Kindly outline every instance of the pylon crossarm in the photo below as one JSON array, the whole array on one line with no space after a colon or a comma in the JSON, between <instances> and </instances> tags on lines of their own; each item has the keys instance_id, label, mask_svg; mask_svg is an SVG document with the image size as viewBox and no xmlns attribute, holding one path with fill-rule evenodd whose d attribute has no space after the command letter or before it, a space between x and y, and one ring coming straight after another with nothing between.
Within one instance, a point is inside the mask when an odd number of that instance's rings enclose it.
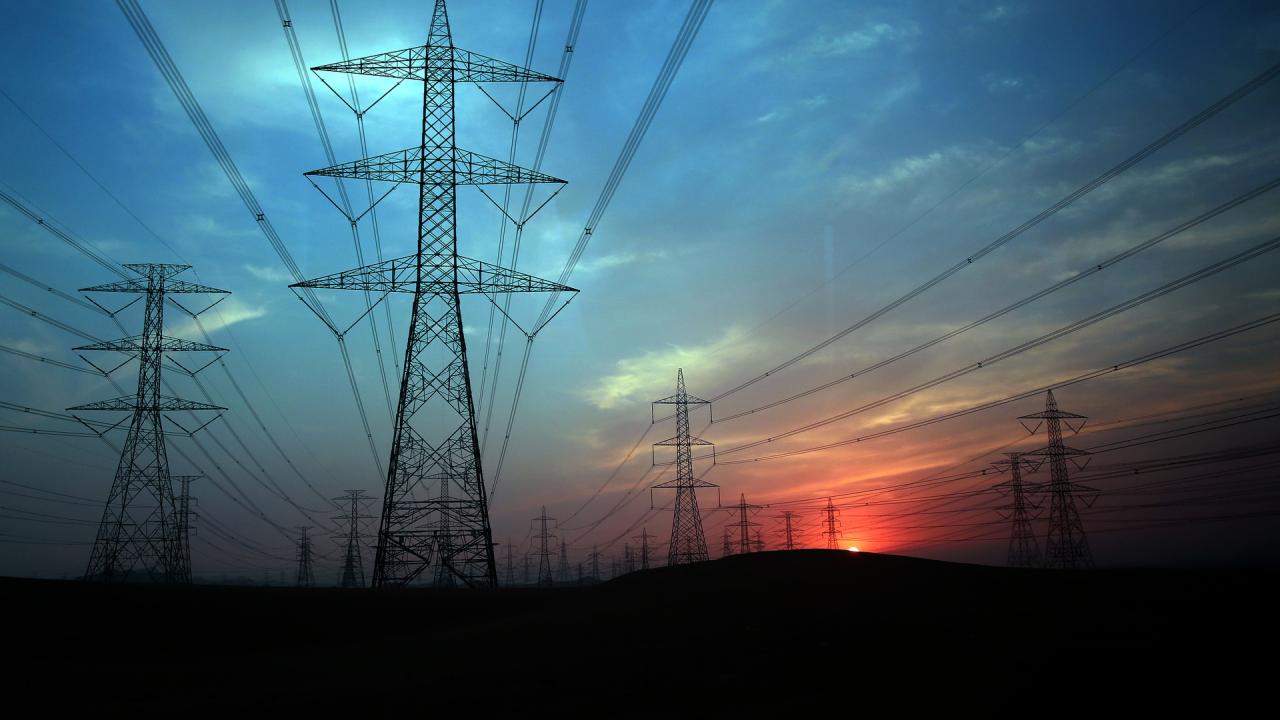
<instances>
[{"instance_id":1,"label":"pylon crossarm","mask_svg":"<svg viewBox=\"0 0 1280 720\"><path fill-rule=\"evenodd\" d=\"M691 405L711 404L710 401L705 400L692 395L673 395L656 401L652 401L652 404L676 404L685 403Z\"/></svg>"},{"instance_id":2,"label":"pylon crossarm","mask_svg":"<svg viewBox=\"0 0 1280 720\"><path fill-rule=\"evenodd\" d=\"M414 147L369 157L307 172L305 176L321 176L419 184L491 185L495 184L566 183L561 179L463 149L435 148Z\"/></svg>"},{"instance_id":3,"label":"pylon crossarm","mask_svg":"<svg viewBox=\"0 0 1280 720\"><path fill-rule=\"evenodd\" d=\"M405 293L444 294L454 292L455 280L453 269L454 255L432 255L422 257L422 283L418 281L418 255L410 255L298 283L289 287L299 287ZM456 289L461 294L496 294L516 292L578 292L577 289L479 260L458 256L457 261Z\"/></svg>"},{"instance_id":4,"label":"pylon crossarm","mask_svg":"<svg viewBox=\"0 0 1280 720\"><path fill-rule=\"evenodd\" d=\"M315 72L335 72L397 79L425 80L429 46L416 46L311 68ZM452 52L453 82L563 82L559 79L477 53L453 47Z\"/></svg>"},{"instance_id":5,"label":"pylon crossarm","mask_svg":"<svg viewBox=\"0 0 1280 720\"><path fill-rule=\"evenodd\" d=\"M83 292L117 292L144 293L148 292L148 282L146 278L131 278L125 280L83 288L78 291ZM168 294L175 294L180 293L229 294L229 291L180 280L164 282L164 292ZM190 266L174 266L186 268Z\"/></svg>"},{"instance_id":6,"label":"pylon crossarm","mask_svg":"<svg viewBox=\"0 0 1280 720\"><path fill-rule=\"evenodd\" d=\"M656 446L678 446L683 441L677 436L653 443ZM685 441L690 445L695 445L710 446L714 444L712 443L690 435Z\"/></svg>"},{"instance_id":7,"label":"pylon crossarm","mask_svg":"<svg viewBox=\"0 0 1280 720\"><path fill-rule=\"evenodd\" d=\"M159 396L159 402L153 407L142 408L147 410L170 411L207 410L226 410L225 407L200 402L165 396ZM138 408L135 396L124 396L117 398L109 399L67 408L69 410L133 411Z\"/></svg>"},{"instance_id":8,"label":"pylon crossarm","mask_svg":"<svg viewBox=\"0 0 1280 720\"><path fill-rule=\"evenodd\" d=\"M134 336L115 340L100 342L73 348L78 351L97 350L127 352L140 352L144 350L144 340L142 336ZM228 349L203 343L165 336L160 339L159 351L166 352L200 351L215 352L228 352Z\"/></svg>"}]
</instances>

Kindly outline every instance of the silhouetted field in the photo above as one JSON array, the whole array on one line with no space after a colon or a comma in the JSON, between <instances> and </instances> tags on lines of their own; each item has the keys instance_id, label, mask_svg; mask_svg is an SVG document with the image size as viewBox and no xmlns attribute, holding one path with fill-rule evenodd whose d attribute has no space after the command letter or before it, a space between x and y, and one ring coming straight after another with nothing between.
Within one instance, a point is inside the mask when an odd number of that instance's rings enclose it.
<instances>
[{"instance_id":1,"label":"silhouetted field","mask_svg":"<svg viewBox=\"0 0 1280 720\"><path fill-rule=\"evenodd\" d=\"M383 592L206 586L175 588L11 579L0 581L5 608L6 703L36 703L50 713L72 706L179 714L233 708L287 715L428 716L445 707L483 717L571 711L605 717L683 716L681 697L692 696L703 717L743 710L753 714L820 705L866 715L865 702L892 703L901 711L940 704L1003 710L1078 703L1080 708L1114 707L1099 694L1120 689L1138 701L1146 694L1176 702L1189 695L1221 695L1220 711L1270 676L1276 633L1274 570L1111 570L1083 573L1011 570L841 551L794 551L737 556L704 564L635 573L598 586L482 592L417 590Z\"/></svg>"}]
</instances>

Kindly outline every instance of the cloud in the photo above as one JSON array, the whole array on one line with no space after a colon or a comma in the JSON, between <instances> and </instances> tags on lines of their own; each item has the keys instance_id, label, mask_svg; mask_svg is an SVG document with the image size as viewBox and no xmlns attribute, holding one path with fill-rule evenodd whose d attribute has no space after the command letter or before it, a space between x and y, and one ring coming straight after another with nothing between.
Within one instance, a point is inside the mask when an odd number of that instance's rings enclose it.
<instances>
[{"instance_id":1,"label":"cloud","mask_svg":"<svg viewBox=\"0 0 1280 720\"><path fill-rule=\"evenodd\" d=\"M232 297L200 316L202 328L210 335L214 335L217 331L235 324L264 317L268 314L264 306L249 306ZM186 339L201 340L203 336L193 320L184 315L181 320L165 330L165 334ZM184 303L190 310L198 309Z\"/></svg>"},{"instance_id":2,"label":"cloud","mask_svg":"<svg viewBox=\"0 0 1280 720\"><path fill-rule=\"evenodd\" d=\"M244 264L245 270L255 277L262 281L274 284L288 284L292 282L292 277L282 270L271 266L259 266L251 264Z\"/></svg>"},{"instance_id":3,"label":"cloud","mask_svg":"<svg viewBox=\"0 0 1280 720\"><path fill-rule=\"evenodd\" d=\"M615 364L614 372L599 379L584 392L585 399L600 409L609 409L625 403L657 398L669 395L674 384L676 368L682 368L693 373L712 366L711 357L716 356L715 365L724 365L728 359L723 353L744 356L753 351L751 344L741 342L747 333L734 326L717 340L701 345L683 346L671 345L661 350L649 351L640 356L618 360Z\"/></svg>"},{"instance_id":4,"label":"cloud","mask_svg":"<svg viewBox=\"0 0 1280 720\"><path fill-rule=\"evenodd\" d=\"M753 124L764 124L790 117L796 110L807 111L815 110L829 103L826 95L819 95L802 99L795 103L771 111L754 119Z\"/></svg>"},{"instance_id":5,"label":"cloud","mask_svg":"<svg viewBox=\"0 0 1280 720\"><path fill-rule=\"evenodd\" d=\"M824 59L866 52L882 46L906 45L920 35L919 27L913 21L904 21L897 24L879 21L867 23L856 29L838 34L833 34L824 31L812 36L802 49L801 57Z\"/></svg>"},{"instance_id":6,"label":"cloud","mask_svg":"<svg viewBox=\"0 0 1280 720\"><path fill-rule=\"evenodd\" d=\"M992 93L1002 93L1015 91L1023 86L1023 79L1011 76L1001 76L989 73L982 78L986 84L987 90Z\"/></svg>"}]
</instances>

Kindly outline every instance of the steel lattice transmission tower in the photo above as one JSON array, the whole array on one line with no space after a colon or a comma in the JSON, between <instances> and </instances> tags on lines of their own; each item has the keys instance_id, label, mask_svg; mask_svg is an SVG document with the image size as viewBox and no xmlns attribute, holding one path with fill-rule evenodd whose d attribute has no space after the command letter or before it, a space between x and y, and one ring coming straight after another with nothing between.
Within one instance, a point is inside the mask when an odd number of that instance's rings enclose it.
<instances>
[{"instance_id":1,"label":"steel lattice transmission tower","mask_svg":"<svg viewBox=\"0 0 1280 720\"><path fill-rule=\"evenodd\" d=\"M795 550L794 533L794 511L783 511L781 518L783 521L782 533L784 541L784 550Z\"/></svg>"},{"instance_id":2,"label":"steel lattice transmission tower","mask_svg":"<svg viewBox=\"0 0 1280 720\"><path fill-rule=\"evenodd\" d=\"M687 394L682 369L678 369L676 394L657 401L651 404L675 405L676 435L653 446L675 446L677 475L675 480L655 485L653 489L674 488L676 492L671 539L668 552L668 566L708 560L709 556L702 520L697 501L696 490L701 487L719 487L713 484L694 477L692 446L715 446L711 443L691 435L689 423L689 405L710 405L710 402ZM714 464L714 448L711 456Z\"/></svg>"},{"instance_id":3,"label":"steel lattice transmission tower","mask_svg":"<svg viewBox=\"0 0 1280 720\"><path fill-rule=\"evenodd\" d=\"M508 542L506 546L506 557L504 581L504 585L508 587L514 586L514 566L512 540L508 536Z\"/></svg>"},{"instance_id":4,"label":"steel lattice transmission tower","mask_svg":"<svg viewBox=\"0 0 1280 720\"><path fill-rule=\"evenodd\" d=\"M550 523L555 523L555 519L547 516L545 507L543 505L541 515L531 521L537 523L537 532L532 536L539 541L539 548L538 552L539 564L537 584L541 587L550 587L553 583L551 564L551 553L549 541L554 538L559 539L550 532Z\"/></svg>"},{"instance_id":5,"label":"steel lattice transmission tower","mask_svg":"<svg viewBox=\"0 0 1280 720\"><path fill-rule=\"evenodd\" d=\"M750 510L759 508L759 506L748 504L745 499L745 494L740 494L740 503L733 507L738 511L738 519L736 523L738 534L738 552L744 554L752 552L753 545L751 537L752 528L760 525L750 520L748 514Z\"/></svg>"},{"instance_id":6,"label":"steel lattice transmission tower","mask_svg":"<svg viewBox=\"0 0 1280 720\"><path fill-rule=\"evenodd\" d=\"M298 526L299 536L297 541L296 554L297 562L295 582L296 587L310 587L314 586L312 547L308 526Z\"/></svg>"},{"instance_id":7,"label":"steel lattice transmission tower","mask_svg":"<svg viewBox=\"0 0 1280 720\"><path fill-rule=\"evenodd\" d=\"M841 532L838 518L839 512L835 507L831 498L828 498L828 502L824 510L824 528L821 534L826 538L826 548L834 550L840 549L840 536Z\"/></svg>"},{"instance_id":8,"label":"steel lattice transmission tower","mask_svg":"<svg viewBox=\"0 0 1280 720\"><path fill-rule=\"evenodd\" d=\"M191 266L168 264L127 264L123 267L139 276L86 288L80 292L144 294L145 298L143 334L74 348L80 350L121 352L137 356L139 364L136 394L67 408L71 411L124 411L133 414L84 577L107 582L139 579L170 583L190 583L191 571L187 532L188 524L182 500L175 494L166 451L164 422L166 418L190 436L213 420L189 433L164 412L226 409L219 406L161 395L161 367L166 354L176 352L226 352L225 348L164 336L164 306L169 294L206 294L229 295L227 291L172 278Z\"/></svg>"},{"instance_id":9,"label":"steel lattice transmission tower","mask_svg":"<svg viewBox=\"0 0 1280 720\"><path fill-rule=\"evenodd\" d=\"M733 554L733 548L730 531L728 527L723 528L722 549L722 558L727 557Z\"/></svg>"},{"instance_id":10,"label":"steel lattice transmission tower","mask_svg":"<svg viewBox=\"0 0 1280 720\"><path fill-rule=\"evenodd\" d=\"M570 580L570 566L567 553L567 546L562 539L558 544L558 553L557 580L562 583L568 583Z\"/></svg>"},{"instance_id":11,"label":"steel lattice transmission tower","mask_svg":"<svg viewBox=\"0 0 1280 720\"><path fill-rule=\"evenodd\" d=\"M1048 491L1050 504L1049 527L1045 543L1044 566L1050 568L1093 568L1094 562L1076 503L1076 494L1083 494L1087 505L1096 497L1097 490L1071 481L1067 467L1068 458L1081 469L1090 453L1064 445L1062 430L1064 424L1074 435L1082 429L1088 417L1060 410L1051 389L1046 395L1046 408L1043 412L1020 417L1019 422L1034 435L1042 425L1046 428L1049 442L1045 448L1025 454L1046 458L1050 469L1050 480ZM1034 420L1034 426L1027 423Z\"/></svg>"},{"instance_id":12,"label":"steel lattice transmission tower","mask_svg":"<svg viewBox=\"0 0 1280 720\"><path fill-rule=\"evenodd\" d=\"M1042 565L1039 548L1031 522L1033 505L1028 497L1028 489L1022 478L1022 470L1034 471L1037 466L1030 462L1019 452L1004 453L1008 458L992 463L1003 472L1007 468L1010 472L1010 479L995 486L1010 496L1010 504L997 508L1005 513L1012 523L1007 564L1012 567L1030 568Z\"/></svg>"},{"instance_id":13,"label":"steel lattice transmission tower","mask_svg":"<svg viewBox=\"0 0 1280 720\"><path fill-rule=\"evenodd\" d=\"M313 70L424 81L420 144L414 147L314 171L306 175L385 181L419 186L417 249L415 254L296 284L300 287L411 294L413 302L383 502L372 583L374 587L399 586L415 581L430 567L441 567L469 586L496 586L497 577L460 305L461 294L495 295L514 292L577 292L571 288L457 254L455 203L458 185L564 183L560 179L457 148L455 141L455 84L464 83L511 82L561 82L556 78L454 47L444 0L435 1L426 45L320 66ZM452 491L432 497L429 490L436 484L450 485ZM422 413L435 400L441 407Z\"/></svg>"},{"instance_id":14,"label":"steel lattice transmission tower","mask_svg":"<svg viewBox=\"0 0 1280 720\"><path fill-rule=\"evenodd\" d=\"M647 533L647 527L642 529L642 534L633 539L639 539L641 543L639 550L639 556L640 570L647 570L650 566L650 552L649 539L653 537Z\"/></svg>"},{"instance_id":15,"label":"steel lattice transmission tower","mask_svg":"<svg viewBox=\"0 0 1280 720\"><path fill-rule=\"evenodd\" d=\"M343 496L332 500L346 506L344 513L331 519L346 525L346 531L336 540L345 553L339 585L343 588L365 588L366 579L363 564L361 522L374 517L361 512L368 507L370 500L364 490L351 489L345 491Z\"/></svg>"},{"instance_id":16,"label":"steel lattice transmission tower","mask_svg":"<svg viewBox=\"0 0 1280 720\"><path fill-rule=\"evenodd\" d=\"M179 531L184 550L184 560L185 566L189 572L192 567L190 539L194 533L193 520L198 517L198 513L192 511L192 507L197 499L191 496L190 489L191 483L204 477L200 475L192 475L190 476L172 476L172 480L181 487L178 497L179 521Z\"/></svg>"}]
</instances>

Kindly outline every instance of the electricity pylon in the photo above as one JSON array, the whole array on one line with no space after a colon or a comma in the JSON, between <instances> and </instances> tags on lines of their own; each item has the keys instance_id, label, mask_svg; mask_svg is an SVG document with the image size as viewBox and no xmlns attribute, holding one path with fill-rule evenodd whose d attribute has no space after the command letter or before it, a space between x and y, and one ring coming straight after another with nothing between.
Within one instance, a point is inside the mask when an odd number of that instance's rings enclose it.
<instances>
[{"instance_id":1,"label":"electricity pylon","mask_svg":"<svg viewBox=\"0 0 1280 720\"><path fill-rule=\"evenodd\" d=\"M833 503L831 498L828 498L828 503L824 510L824 528L821 534L826 537L826 548L834 550L840 549L840 538L841 532L839 527L838 512Z\"/></svg>"},{"instance_id":2,"label":"electricity pylon","mask_svg":"<svg viewBox=\"0 0 1280 720\"><path fill-rule=\"evenodd\" d=\"M629 544L624 544L623 567L623 573L628 574L635 572L636 568L635 555L632 548Z\"/></svg>"},{"instance_id":3,"label":"electricity pylon","mask_svg":"<svg viewBox=\"0 0 1280 720\"><path fill-rule=\"evenodd\" d=\"M640 539L641 544L639 550L639 561L641 570L647 570L650 566L650 551L649 540L652 536L647 533L647 527L642 528L642 534L634 539Z\"/></svg>"},{"instance_id":4,"label":"electricity pylon","mask_svg":"<svg viewBox=\"0 0 1280 720\"><path fill-rule=\"evenodd\" d=\"M561 82L556 78L454 47L444 0L435 1L426 45L320 66L312 70L424 81L420 144L411 148L308 172L308 176L374 180L419 186L417 248L414 254L299 283L294 287L409 293L413 302L381 516L372 583L374 587L409 585L429 568L440 566L469 586L495 586L497 577L460 305L460 294L481 294L489 297L512 292L577 292L572 288L458 254L455 215L456 187L468 185L561 183L565 181L458 148L455 142L455 84L462 83L509 82ZM431 498L429 489L437 483L453 486L447 499ZM451 526L447 538L439 530L446 522ZM419 412L436 401L430 412Z\"/></svg>"},{"instance_id":5,"label":"electricity pylon","mask_svg":"<svg viewBox=\"0 0 1280 720\"><path fill-rule=\"evenodd\" d=\"M996 485L997 489L1011 496L1010 504L998 507L1012 523L1007 564L1011 567L1027 568L1040 566L1041 562L1038 545L1032 525L1031 502L1028 498L1027 488L1022 479L1022 469L1034 471L1036 466L1024 458L1021 452L1004 453L1008 458L992 463L1002 472L1007 468L1011 474L1010 479Z\"/></svg>"},{"instance_id":6,"label":"electricity pylon","mask_svg":"<svg viewBox=\"0 0 1280 720\"><path fill-rule=\"evenodd\" d=\"M1045 543L1044 566L1050 568L1072 569L1094 567L1094 562L1076 503L1076 494L1083 494L1086 505L1091 505L1098 491L1094 488L1071 482L1067 467L1068 458L1081 469L1087 461L1088 452L1066 446L1061 435L1063 424L1075 435L1082 429L1088 417L1059 410L1052 390L1047 392L1045 412L1019 417L1020 423L1032 434L1037 433L1042 424L1046 429L1049 442L1045 448L1025 454L1046 458L1050 468L1050 481L1048 491L1050 498L1049 527ZM1027 424L1031 420L1037 421L1033 427Z\"/></svg>"},{"instance_id":7,"label":"electricity pylon","mask_svg":"<svg viewBox=\"0 0 1280 720\"><path fill-rule=\"evenodd\" d=\"M708 560L708 552L705 535L695 490L700 487L719 487L713 484L694 477L692 446L713 446L713 444L691 435L689 424L689 405L710 405L709 401L703 400L686 392L683 371L679 368L677 378L677 389L675 394L652 403L651 407L656 404L675 405L676 435L653 446L675 446L677 476L674 480L652 486L653 489L674 488L676 492L671 539L668 554L668 566ZM714 449L711 457L714 465Z\"/></svg>"},{"instance_id":8,"label":"electricity pylon","mask_svg":"<svg viewBox=\"0 0 1280 720\"><path fill-rule=\"evenodd\" d=\"M764 551L765 547L765 543L763 539L762 531L758 528L755 531L755 538L753 544L754 552L759 553Z\"/></svg>"},{"instance_id":9,"label":"electricity pylon","mask_svg":"<svg viewBox=\"0 0 1280 720\"><path fill-rule=\"evenodd\" d=\"M738 532L738 551L744 554L752 552L751 529L759 524L749 520L748 512L752 509L756 509L761 506L748 504L745 500L745 494L740 494L740 502L733 508L737 510L739 516L736 524Z\"/></svg>"},{"instance_id":10,"label":"electricity pylon","mask_svg":"<svg viewBox=\"0 0 1280 720\"><path fill-rule=\"evenodd\" d=\"M363 551L361 543L362 534L360 526L362 521L374 517L362 513L370 501L364 490L351 489L345 491L343 496L332 500L336 503L341 503L347 507L342 515L336 516L331 519L346 525L346 530L336 541L345 552L339 586L343 588L364 588L366 580L363 565Z\"/></svg>"},{"instance_id":11,"label":"electricity pylon","mask_svg":"<svg viewBox=\"0 0 1280 720\"><path fill-rule=\"evenodd\" d=\"M595 582L599 582L601 579L599 564L600 555L597 546L593 546L589 557L591 564L591 579Z\"/></svg>"},{"instance_id":12,"label":"electricity pylon","mask_svg":"<svg viewBox=\"0 0 1280 720\"><path fill-rule=\"evenodd\" d=\"M730 531L728 527L724 527L723 531L722 558L727 557L733 554L733 546Z\"/></svg>"},{"instance_id":13,"label":"electricity pylon","mask_svg":"<svg viewBox=\"0 0 1280 720\"><path fill-rule=\"evenodd\" d=\"M181 488L178 497L179 523L179 533L182 539L185 565L188 570L192 567L190 538L194 535L193 519L198 518L198 513L192 511L192 506L197 503L190 493L190 484L195 481L201 479L203 475L191 475L189 476L172 476L172 480L178 483Z\"/></svg>"},{"instance_id":14,"label":"electricity pylon","mask_svg":"<svg viewBox=\"0 0 1280 720\"><path fill-rule=\"evenodd\" d=\"M785 550L795 550L794 533L794 511L783 511L781 518L784 524L782 530Z\"/></svg>"},{"instance_id":15,"label":"electricity pylon","mask_svg":"<svg viewBox=\"0 0 1280 720\"><path fill-rule=\"evenodd\" d=\"M567 546L562 539L559 543L559 554L557 570L557 581L567 584L570 580L570 567L567 552Z\"/></svg>"},{"instance_id":16,"label":"electricity pylon","mask_svg":"<svg viewBox=\"0 0 1280 720\"><path fill-rule=\"evenodd\" d=\"M540 515L531 522L537 523L537 532L532 536L539 541L539 548L538 552L539 564L537 584L541 587L550 587L553 583L551 567L551 554L549 541L557 537L550 532L549 523L554 523L556 519L547 517L545 505Z\"/></svg>"},{"instance_id":17,"label":"electricity pylon","mask_svg":"<svg viewBox=\"0 0 1280 720\"><path fill-rule=\"evenodd\" d=\"M312 556L312 548L308 526L298 526L300 535L297 541L297 563L295 583L296 587L312 587L314 583Z\"/></svg>"},{"instance_id":18,"label":"electricity pylon","mask_svg":"<svg viewBox=\"0 0 1280 720\"><path fill-rule=\"evenodd\" d=\"M169 583L190 583L191 570L183 510L174 490L168 463L163 420L167 419L189 436L204 428L218 416L189 432L164 412L226 409L220 406L161 395L161 367L167 352L227 352L223 348L163 335L164 309L167 296L177 294L208 294L229 295L227 291L172 278L191 266L168 264L127 264L123 267L139 276L81 289L81 292L146 294L142 335L80 346L75 350L112 351L138 356L139 366L136 394L67 408L71 411L124 411L133 414L84 578L109 582L139 579Z\"/></svg>"},{"instance_id":19,"label":"electricity pylon","mask_svg":"<svg viewBox=\"0 0 1280 720\"><path fill-rule=\"evenodd\" d=\"M506 560L505 567L504 586L510 587L514 585L514 572L512 539L508 536L508 542L506 546Z\"/></svg>"}]
</instances>

